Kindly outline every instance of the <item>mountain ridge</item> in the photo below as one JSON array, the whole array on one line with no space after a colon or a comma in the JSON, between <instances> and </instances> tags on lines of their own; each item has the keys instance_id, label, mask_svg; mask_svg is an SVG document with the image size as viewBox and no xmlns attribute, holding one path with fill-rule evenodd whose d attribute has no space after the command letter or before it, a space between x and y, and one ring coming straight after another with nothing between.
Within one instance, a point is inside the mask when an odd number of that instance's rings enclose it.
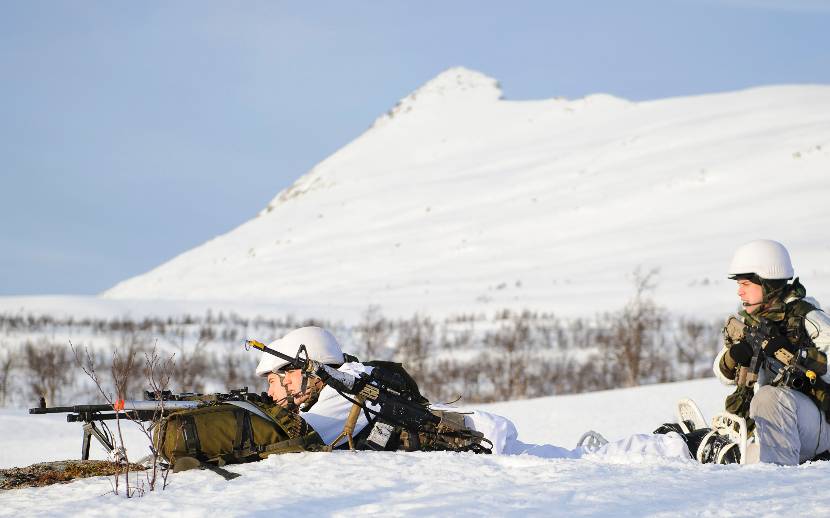
<instances>
[{"instance_id":1,"label":"mountain ridge","mask_svg":"<svg viewBox=\"0 0 830 518\"><path fill-rule=\"evenodd\" d=\"M743 91L635 102L601 94L574 100L513 101L504 99L495 79L463 68L453 68L416 90L364 132L279 193L256 217L142 275L123 281L101 295L106 298L242 300L247 298L287 303L364 307L374 303L393 315L480 312L508 306L575 314L618 308L632 292L631 275L635 269L661 268L656 300L680 312L715 314L734 309L734 291L723 274L734 247L753 238L775 238L790 246L798 274L806 274L807 288L828 291L830 248L816 243L813 230L800 222L825 219L830 213L824 202L830 193L830 87L817 85L757 87ZM782 200L780 211L755 208L769 206L769 200Z\"/></svg>"}]
</instances>

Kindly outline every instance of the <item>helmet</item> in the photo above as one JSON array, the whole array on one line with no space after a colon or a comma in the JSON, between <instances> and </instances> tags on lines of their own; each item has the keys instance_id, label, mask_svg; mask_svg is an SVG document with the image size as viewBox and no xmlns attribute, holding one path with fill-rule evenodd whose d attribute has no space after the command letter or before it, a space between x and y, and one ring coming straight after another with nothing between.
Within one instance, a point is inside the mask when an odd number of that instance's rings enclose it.
<instances>
[{"instance_id":1,"label":"helmet","mask_svg":"<svg viewBox=\"0 0 830 518\"><path fill-rule=\"evenodd\" d=\"M295 357L301 345L305 345L309 359L325 364L343 364L344 356L340 346L335 337L329 332L321 328L313 326L298 328L283 337L270 343L268 347L288 356ZM270 373L275 373L284 368L289 362L276 356L263 352L261 359L256 369L256 375L265 377Z\"/></svg>"},{"instance_id":2,"label":"helmet","mask_svg":"<svg viewBox=\"0 0 830 518\"><path fill-rule=\"evenodd\" d=\"M755 240L740 246L736 251L731 262L728 272L731 279L744 275L756 275L759 279L770 280L785 280L793 278L794 271L788 251L781 243L771 240Z\"/></svg>"}]
</instances>

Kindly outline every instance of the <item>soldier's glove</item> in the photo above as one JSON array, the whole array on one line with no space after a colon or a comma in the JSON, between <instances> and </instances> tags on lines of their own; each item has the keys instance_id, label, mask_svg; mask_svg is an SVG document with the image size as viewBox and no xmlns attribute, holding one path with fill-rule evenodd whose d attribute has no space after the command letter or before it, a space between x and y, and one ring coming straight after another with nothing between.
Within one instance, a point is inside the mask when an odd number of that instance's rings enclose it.
<instances>
[{"instance_id":1,"label":"soldier's glove","mask_svg":"<svg viewBox=\"0 0 830 518\"><path fill-rule=\"evenodd\" d=\"M733 359L736 364L746 367L750 365L753 354L753 349L746 341L742 340L729 347L728 352L729 356Z\"/></svg>"},{"instance_id":2,"label":"soldier's glove","mask_svg":"<svg viewBox=\"0 0 830 518\"><path fill-rule=\"evenodd\" d=\"M764 353L769 357L774 357L776 352L780 349L784 349L788 351L792 354L796 353L793 345L788 339L782 336L776 336L770 338L768 342L764 348Z\"/></svg>"}]
</instances>

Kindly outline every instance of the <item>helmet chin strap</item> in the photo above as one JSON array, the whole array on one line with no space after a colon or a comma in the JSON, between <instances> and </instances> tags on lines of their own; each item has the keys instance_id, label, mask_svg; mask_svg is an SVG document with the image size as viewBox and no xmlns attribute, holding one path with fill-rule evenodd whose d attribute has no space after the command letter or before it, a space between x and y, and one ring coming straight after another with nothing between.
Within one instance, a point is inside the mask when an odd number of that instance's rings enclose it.
<instances>
[{"instance_id":1,"label":"helmet chin strap","mask_svg":"<svg viewBox=\"0 0 830 518\"><path fill-rule=\"evenodd\" d=\"M299 407L301 410L306 411L312 407L319 399L320 389L315 382L308 386L308 390L304 392L308 397Z\"/></svg>"},{"instance_id":2,"label":"helmet chin strap","mask_svg":"<svg viewBox=\"0 0 830 518\"><path fill-rule=\"evenodd\" d=\"M308 376L307 374L304 370L302 373L302 377L301 386L299 392L300 395L305 394L306 391L308 387Z\"/></svg>"}]
</instances>

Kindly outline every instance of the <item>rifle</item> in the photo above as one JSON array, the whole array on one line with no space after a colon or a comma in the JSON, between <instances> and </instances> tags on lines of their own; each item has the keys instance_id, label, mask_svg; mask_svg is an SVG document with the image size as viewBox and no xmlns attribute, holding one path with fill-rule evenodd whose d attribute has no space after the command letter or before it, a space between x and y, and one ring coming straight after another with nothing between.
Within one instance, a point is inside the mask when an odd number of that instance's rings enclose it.
<instances>
[{"instance_id":1,"label":"rifle","mask_svg":"<svg viewBox=\"0 0 830 518\"><path fill-rule=\"evenodd\" d=\"M81 452L81 460L88 460L92 438L96 439L110 455L118 455L113 436L105 422L118 419L146 422L159 420L168 412L196 408L223 403L235 404L255 413L264 414L248 402L261 399L265 396L248 393L248 387L240 388L226 393L205 394L191 393L183 393L175 394L170 391L157 392L153 391L144 391L144 400L118 400L113 404L98 404L46 407L45 398L41 397L38 407L28 409L30 414L47 414L66 413L67 422L83 422L83 438ZM96 422L100 422L101 427L96 426Z\"/></svg>"},{"instance_id":2,"label":"rifle","mask_svg":"<svg viewBox=\"0 0 830 518\"><path fill-rule=\"evenodd\" d=\"M414 391L409 383L399 373L380 367L374 367L371 373L354 376L308 358L305 346L301 345L295 357L281 353L256 340L246 340L244 345L285 360L291 367L301 370L304 374L317 377L333 388L353 405L342 434L335 439L329 447L333 447L343 438L347 439L350 449L354 449L353 437L354 425L361 410L376 416L380 426L376 425L377 434L370 434L367 444L374 449L384 449L394 426L408 431L409 449L414 451L420 449L419 432L434 433L434 429L441 422L441 418L429 409L427 400ZM488 450L479 444L469 447L475 452ZM376 408L369 407L366 402L372 403Z\"/></svg>"},{"instance_id":3,"label":"rifle","mask_svg":"<svg viewBox=\"0 0 830 518\"><path fill-rule=\"evenodd\" d=\"M793 353L785 347L780 347L773 351L767 351L775 338L779 335L778 331L768 319L759 316L758 326L745 326L744 331L744 338L753 350L753 355L748 368L742 367L739 373L739 385L751 387L758 378L761 367L765 362L775 377L772 383L776 385L783 385L801 391L808 391L813 387L827 391L828 385L820 376L823 372L817 373L814 366L808 365L808 355L806 347L799 348Z\"/></svg>"}]
</instances>

